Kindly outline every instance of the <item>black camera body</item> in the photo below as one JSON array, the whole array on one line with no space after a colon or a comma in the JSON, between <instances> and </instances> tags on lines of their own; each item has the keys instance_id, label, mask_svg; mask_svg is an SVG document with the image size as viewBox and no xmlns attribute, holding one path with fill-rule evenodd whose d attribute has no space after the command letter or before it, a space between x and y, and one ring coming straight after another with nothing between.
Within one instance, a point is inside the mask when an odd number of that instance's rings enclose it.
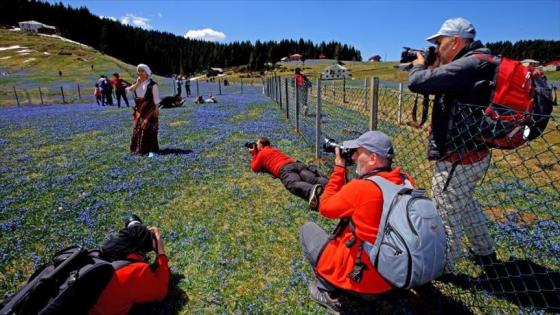
<instances>
[{"instance_id":1,"label":"black camera body","mask_svg":"<svg viewBox=\"0 0 560 315\"><path fill-rule=\"evenodd\" d=\"M252 149L256 148L257 145L256 142L247 142L244 144L244 148L245 147L249 149Z\"/></svg>"},{"instance_id":2,"label":"black camera body","mask_svg":"<svg viewBox=\"0 0 560 315\"><path fill-rule=\"evenodd\" d=\"M143 225L143 221L138 216L134 214L131 214L127 216L124 222L125 222L125 228L127 228L138 224Z\"/></svg>"},{"instance_id":3,"label":"black camera body","mask_svg":"<svg viewBox=\"0 0 560 315\"><path fill-rule=\"evenodd\" d=\"M425 66L429 66L434 64L437 58L436 53L436 46L430 46L423 49L416 49L408 47L403 47L403 51L401 55L400 63L408 63L413 61L417 59L417 52L421 53L425 59Z\"/></svg>"},{"instance_id":4,"label":"black camera body","mask_svg":"<svg viewBox=\"0 0 560 315\"><path fill-rule=\"evenodd\" d=\"M353 165L354 161L352 160L352 156L356 149L352 149L346 148L342 145L338 143L333 139L327 138L325 138L323 144L323 150L328 153L335 153L335 148L339 147L341 155L345 160L347 166Z\"/></svg>"}]
</instances>

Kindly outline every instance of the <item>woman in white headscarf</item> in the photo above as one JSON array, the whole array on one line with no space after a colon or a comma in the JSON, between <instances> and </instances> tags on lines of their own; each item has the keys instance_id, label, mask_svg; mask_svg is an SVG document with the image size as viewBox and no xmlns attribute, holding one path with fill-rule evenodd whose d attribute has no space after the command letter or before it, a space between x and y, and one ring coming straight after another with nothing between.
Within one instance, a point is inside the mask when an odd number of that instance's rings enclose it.
<instances>
[{"instance_id":1,"label":"woman in white headscarf","mask_svg":"<svg viewBox=\"0 0 560 315\"><path fill-rule=\"evenodd\" d=\"M157 136L158 132L159 118L159 106L160 102L158 84L151 79L152 72L148 66L144 64L138 64L137 69L138 77L136 83L127 88L127 91L134 92L135 96L134 119L134 126L131 141L130 149L131 153L144 154L151 152L158 152L159 148Z\"/></svg>"}]
</instances>

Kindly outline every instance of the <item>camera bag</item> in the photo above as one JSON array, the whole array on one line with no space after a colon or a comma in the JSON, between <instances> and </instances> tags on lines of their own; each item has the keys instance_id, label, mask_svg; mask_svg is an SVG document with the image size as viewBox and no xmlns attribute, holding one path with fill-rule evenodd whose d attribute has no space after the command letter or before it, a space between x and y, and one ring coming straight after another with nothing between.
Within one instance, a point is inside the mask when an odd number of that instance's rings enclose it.
<instances>
[{"instance_id":1,"label":"camera bag","mask_svg":"<svg viewBox=\"0 0 560 315\"><path fill-rule=\"evenodd\" d=\"M89 251L79 245L74 245L61 250L54 255L51 262L38 268L26 283L14 294L0 304L0 314L39 314L43 315L52 314L87 314L90 308L94 305L116 270L128 265L130 261L118 260L111 263L98 257L98 251Z\"/></svg>"},{"instance_id":2,"label":"camera bag","mask_svg":"<svg viewBox=\"0 0 560 315\"><path fill-rule=\"evenodd\" d=\"M485 108L483 118L480 124L480 131L477 140L492 148L507 149L514 149L539 136L544 132L548 123L554 102L552 95L552 90L547 84L541 72L537 70L532 66L527 67L516 60L484 54L476 54L475 57L496 65L496 71L492 84L492 92L489 105Z\"/></svg>"},{"instance_id":3,"label":"camera bag","mask_svg":"<svg viewBox=\"0 0 560 315\"><path fill-rule=\"evenodd\" d=\"M426 197L424 190L414 189L407 178L404 186L395 184L379 175L366 178L378 185L383 195L383 208L377 237L374 243L362 241L355 268L348 276L359 282L361 277L359 270L363 264L360 259L362 249L365 250L371 262L381 276L397 288L405 289L420 286L440 276L443 272L446 244L446 240L443 223L437 212L435 204L430 198ZM353 225L350 221L350 228L353 232Z\"/></svg>"}]
</instances>

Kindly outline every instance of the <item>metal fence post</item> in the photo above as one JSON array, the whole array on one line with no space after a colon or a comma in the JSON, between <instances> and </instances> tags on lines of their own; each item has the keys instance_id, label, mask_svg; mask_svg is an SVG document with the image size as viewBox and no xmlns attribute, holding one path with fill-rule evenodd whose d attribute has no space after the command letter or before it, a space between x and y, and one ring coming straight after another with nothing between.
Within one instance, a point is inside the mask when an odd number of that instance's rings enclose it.
<instances>
[{"instance_id":1,"label":"metal fence post","mask_svg":"<svg viewBox=\"0 0 560 315\"><path fill-rule=\"evenodd\" d=\"M196 82L196 86L197 98L198 100L199 95L200 97L199 90L199 81L197 78Z\"/></svg>"},{"instance_id":2,"label":"metal fence post","mask_svg":"<svg viewBox=\"0 0 560 315\"><path fill-rule=\"evenodd\" d=\"M221 79L219 79L218 82L219 91L219 95L222 95L221 84Z\"/></svg>"},{"instance_id":3,"label":"metal fence post","mask_svg":"<svg viewBox=\"0 0 560 315\"><path fill-rule=\"evenodd\" d=\"M332 80L333 84L332 83L332 88L333 96L336 96L336 91L335 93L336 85L336 80Z\"/></svg>"},{"instance_id":4,"label":"metal fence post","mask_svg":"<svg viewBox=\"0 0 560 315\"><path fill-rule=\"evenodd\" d=\"M316 130L315 157L318 158L321 156L320 148L321 140L321 103L322 102L321 95L321 80L319 77L317 80L317 99L316 120Z\"/></svg>"},{"instance_id":5,"label":"metal fence post","mask_svg":"<svg viewBox=\"0 0 560 315\"><path fill-rule=\"evenodd\" d=\"M371 98L370 116L369 125L369 130L375 130L377 129L378 117L378 106L379 82L379 78L375 77L374 77L372 78L371 79L371 92L370 90Z\"/></svg>"},{"instance_id":6,"label":"metal fence post","mask_svg":"<svg viewBox=\"0 0 560 315\"><path fill-rule=\"evenodd\" d=\"M81 85L77 84L77 87L79 99L83 98L81 96L80 86Z\"/></svg>"},{"instance_id":7,"label":"metal fence post","mask_svg":"<svg viewBox=\"0 0 560 315\"><path fill-rule=\"evenodd\" d=\"M288 78L285 78L285 85L286 103L286 118L289 119L289 93Z\"/></svg>"},{"instance_id":8,"label":"metal fence post","mask_svg":"<svg viewBox=\"0 0 560 315\"><path fill-rule=\"evenodd\" d=\"M401 83L399 83L399 87L398 104L398 124L401 124L402 122L402 116L403 102L402 104L403 98L403 84Z\"/></svg>"},{"instance_id":9,"label":"metal fence post","mask_svg":"<svg viewBox=\"0 0 560 315\"><path fill-rule=\"evenodd\" d=\"M20 106L19 100L15 86L13 86L13 90L15 95L16 101L18 106Z\"/></svg>"},{"instance_id":10,"label":"metal fence post","mask_svg":"<svg viewBox=\"0 0 560 315\"><path fill-rule=\"evenodd\" d=\"M364 104L364 108L367 109L368 107L368 100L369 96L368 91L368 78L364 79L364 89L365 93Z\"/></svg>"},{"instance_id":11,"label":"metal fence post","mask_svg":"<svg viewBox=\"0 0 560 315\"><path fill-rule=\"evenodd\" d=\"M343 103L344 103L348 102L346 100L346 77L343 77Z\"/></svg>"},{"instance_id":12,"label":"metal fence post","mask_svg":"<svg viewBox=\"0 0 560 315\"><path fill-rule=\"evenodd\" d=\"M62 98L63 103L66 103L64 93L63 88L61 85L60 87Z\"/></svg>"},{"instance_id":13,"label":"metal fence post","mask_svg":"<svg viewBox=\"0 0 560 315\"><path fill-rule=\"evenodd\" d=\"M297 82L294 81L295 97L295 122L296 132L299 132L299 109L300 105L299 94L299 90L297 86Z\"/></svg>"},{"instance_id":14,"label":"metal fence post","mask_svg":"<svg viewBox=\"0 0 560 315\"><path fill-rule=\"evenodd\" d=\"M278 97L280 108L282 108L282 95L281 82L281 78L278 76L276 81L278 94Z\"/></svg>"},{"instance_id":15,"label":"metal fence post","mask_svg":"<svg viewBox=\"0 0 560 315\"><path fill-rule=\"evenodd\" d=\"M241 94L243 94L243 79L241 79Z\"/></svg>"},{"instance_id":16,"label":"metal fence post","mask_svg":"<svg viewBox=\"0 0 560 315\"><path fill-rule=\"evenodd\" d=\"M31 99L29 93L27 89L24 89L24 91L26 95L28 102L28 104L32 105L30 104L32 104Z\"/></svg>"},{"instance_id":17,"label":"metal fence post","mask_svg":"<svg viewBox=\"0 0 560 315\"><path fill-rule=\"evenodd\" d=\"M38 90L39 90L40 99L42 106L44 104L43 99L41 88L39 86Z\"/></svg>"}]
</instances>

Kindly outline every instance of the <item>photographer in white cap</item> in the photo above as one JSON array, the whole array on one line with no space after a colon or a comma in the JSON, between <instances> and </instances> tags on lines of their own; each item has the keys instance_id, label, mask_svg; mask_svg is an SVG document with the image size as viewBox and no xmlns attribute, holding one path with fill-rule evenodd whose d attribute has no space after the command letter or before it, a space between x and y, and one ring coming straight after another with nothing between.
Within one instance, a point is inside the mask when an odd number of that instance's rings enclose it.
<instances>
[{"instance_id":1,"label":"photographer in white cap","mask_svg":"<svg viewBox=\"0 0 560 315\"><path fill-rule=\"evenodd\" d=\"M497 260L493 251L494 243L487 227L487 219L480 205L473 197L476 185L486 172L490 164L490 152L487 146L477 141L476 136L480 132L479 124L484 114L483 110L490 100L491 84L496 66L485 59L491 52L478 41L475 41L476 31L474 27L468 20L459 17L446 20L437 33L425 39L436 45L437 60L433 66L426 66L424 56L419 53L409 73L409 88L412 92L435 95L431 124L431 133L428 143L428 159L436 160L432 186L432 194L444 223L447 235L447 257L446 272L452 272L457 259L461 256L461 237L465 232L472 249L476 263L487 265Z\"/></svg>"},{"instance_id":2,"label":"photographer in white cap","mask_svg":"<svg viewBox=\"0 0 560 315\"><path fill-rule=\"evenodd\" d=\"M319 202L319 213L328 219L341 219L334 233L330 235L315 223L307 221L300 230L300 242L305 256L313 269L317 280L309 284L310 295L317 302L333 311L338 312L341 306L337 298L341 293L348 294L367 300L374 300L378 295L394 289L392 285L380 275L371 262L367 253L362 248L363 242L376 242L383 208L383 193L378 185L366 178L378 176L398 185L403 185L406 179L411 182L409 177L401 173L400 168L391 166L394 154L391 139L385 134L379 131L368 131L355 140L344 141L342 146L353 151L352 156L359 178L346 183L347 170L345 158L341 156L339 147L335 149L335 166Z\"/></svg>"}]
</instances>

